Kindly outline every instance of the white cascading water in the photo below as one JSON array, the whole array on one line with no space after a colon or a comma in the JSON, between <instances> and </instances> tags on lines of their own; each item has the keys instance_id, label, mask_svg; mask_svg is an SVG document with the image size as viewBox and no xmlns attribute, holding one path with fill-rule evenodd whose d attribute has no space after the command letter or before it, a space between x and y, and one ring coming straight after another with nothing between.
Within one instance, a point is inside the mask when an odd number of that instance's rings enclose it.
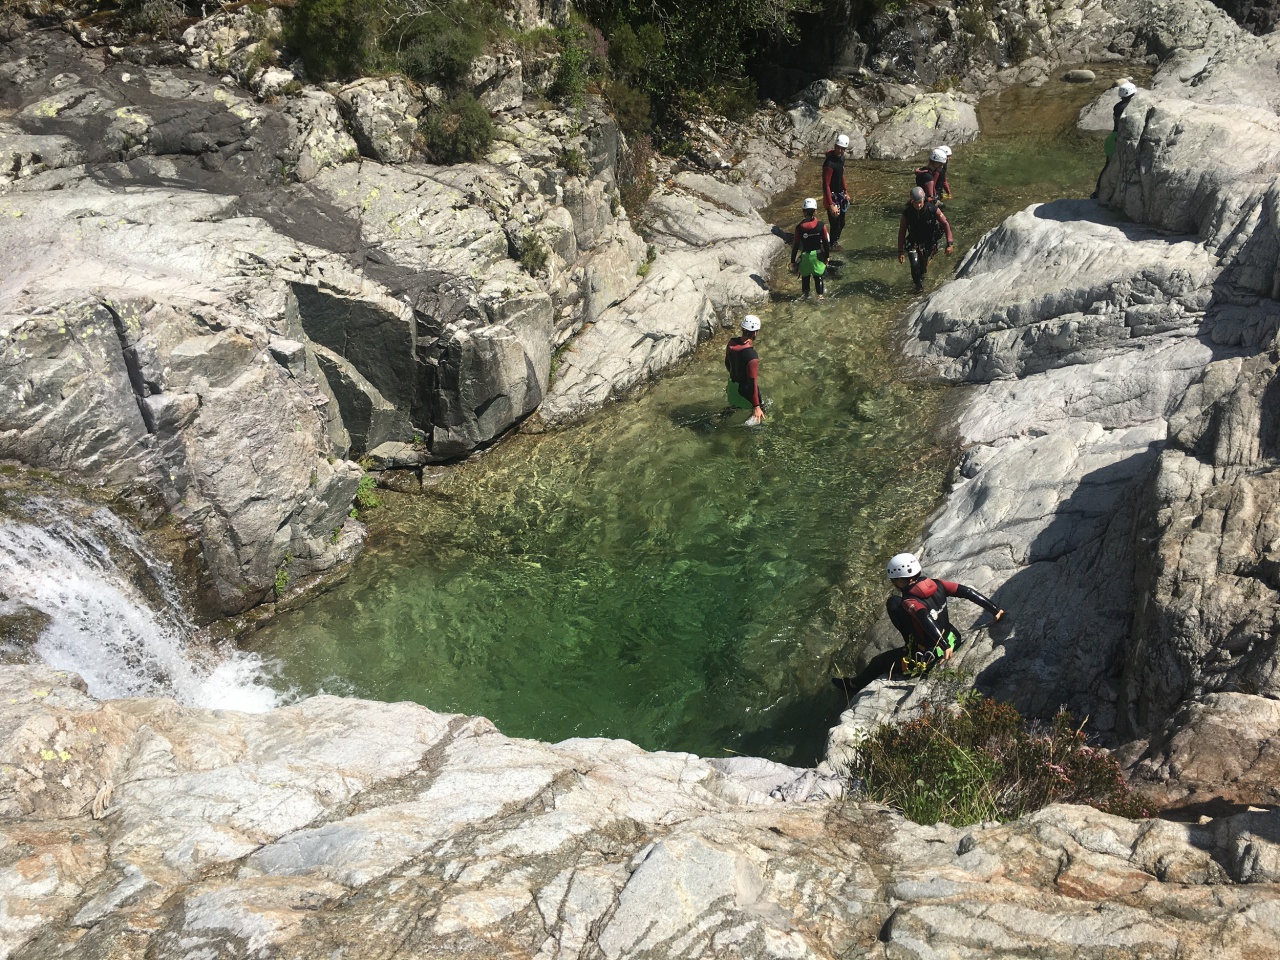
<instances>
[{"instance_id":1,"label":"white cascading water","mask_svg":"<svg viewBox=\"0 0 1280 960\"><path fill-rule=\"evenodd\" d=\"M46 664L82 675L92 695L104 699L139 696L169 696L188 706L260 712L274 707L281 698L265 682L261 659L231 648L200 661L189 651L190 624L184 619L169 569L151 561L133 531L105 508L72 522L45 501L27 504L40 514L40 525L12 520L0 521L0 595L44 613L50 620L33 649ZM155 611L112 558L111 542L139 557L165 599L166 610Z\"/></svg>"}]
</instances>

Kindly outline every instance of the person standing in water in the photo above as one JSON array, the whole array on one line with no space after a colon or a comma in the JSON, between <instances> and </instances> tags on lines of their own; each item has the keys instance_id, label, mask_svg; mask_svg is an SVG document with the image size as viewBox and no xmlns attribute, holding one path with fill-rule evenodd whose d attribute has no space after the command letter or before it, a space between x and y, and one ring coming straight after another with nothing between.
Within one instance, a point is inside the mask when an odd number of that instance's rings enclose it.
<instances>
[{"instance_id":1,"label":"person standing in water","mask_svg":"<svg viewBox=\"0 0 1280 960\"><path fill-rule=\"evenodd\" d=\"M804 219L795 227L791 252L791 266L801 277L802 294L806 299L809 295L811 276L819 301L824 299L824 276L830 254L830 246L827 227L819 222L816 198L805 198L802 206Z\"/></svg>"},{"instance_id":2,"label":"person standing in water","mask_svg":"<svg viewBox=\"0 0 1280 960\"><path fill-rule=\"evenodd\" d=\"M841 133L836 139L835 146L826 153L822 169L824 202L830 226L830 245L833 249L838 247L840 237L845 225L845 219L849 201L844 174L844 156L849 144L849 137Z\"/></svg>"},{"instance_id":3,"label":"person standing in water","mask_svg":"<svg viewBox=\"0 0 1280 960\"><path fill-rule=\"evenodd\" d=\"M946 178L946 171L950 155L950 148L943 146L932 149L928 164L915 170L916 185L925 191L926 198L935 202L941 199L949 199L951 195L949 184Z\"/></svg>"},{"instance_id":4,"label":"person standing in water","mask_svg":"<svg viewBox=\"0 0 1280 960\"><path fill-rule=\"evenodd\" d=\"M945 253L950 258L954 248L953 235L948 221L935 202L927 198L924 188L917 186L912 188L909 201L901 214L898 241L898 257L900 264L909 257L915 292L922 292L929 261L936 254L939 237L945 234L946 240Z\"/></svg>"},{"instance_id":5,"label":"person standing in water","mask_svg":"<svg viewBox=\"0 0 1280 960\"><path fill-rule=\"evenodd\" d=\"M752 410L751 415L746 422L746 426L755 426L766 420L758 380L759 357L754 345L761 328L760 319L754 315L746 315L741 322L741 336L731 338L727 344L724 362L729 375L726 391L728 401L733 408Z\"/></svg>"}]
</instances>

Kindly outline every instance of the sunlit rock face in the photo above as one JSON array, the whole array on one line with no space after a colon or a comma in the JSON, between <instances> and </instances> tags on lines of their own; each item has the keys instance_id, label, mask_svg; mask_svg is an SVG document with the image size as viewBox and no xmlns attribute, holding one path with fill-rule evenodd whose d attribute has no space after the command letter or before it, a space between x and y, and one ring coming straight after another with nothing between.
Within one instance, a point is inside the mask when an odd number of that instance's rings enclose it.
<instances>
[{"instance_id":1,"label":"sunlit rock face","mask_svg":"<svg viewBox=\"0 0 1280 960\"><path fill-rule=\"evenodd\" d=\"M1015 824L960 829L912 825L884 808L825 798L804 772L761 761L708 761L685 754L649 754L623 741L573 740L551 745L505 738L484 719L432 713L424 708L322 697L259 715L184 709L165 699L98 702L72 676L35 667L0 669L0 753L10 788L0 801L0 834L10 855L0 866L1 948L10 956L53 957L68 950L125 958L213 951L227 957L307 957L385 952L472 957L667 957L987 956L1104 957L1116 956L1273 957L1280 906L1276 814L1247 814L1200 827L1159 821L1131 822L1079 807L1051 807Z\"/></svg>"}]
</instances>

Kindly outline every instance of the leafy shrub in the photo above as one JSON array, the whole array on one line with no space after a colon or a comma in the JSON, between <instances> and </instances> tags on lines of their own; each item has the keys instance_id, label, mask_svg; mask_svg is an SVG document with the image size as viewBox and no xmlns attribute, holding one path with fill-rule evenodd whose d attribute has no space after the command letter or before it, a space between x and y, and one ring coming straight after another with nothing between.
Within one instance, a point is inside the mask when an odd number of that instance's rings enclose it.
<instances>
[{"instance_id":1,"label":"leafy shrub","mask_svg":"<svg viewBox=\"0 0 1280 960\"><path fill-rule=\"evenodd\" d=\"M187 18L189 14L182 0L123 0L119 7L119 12L127 29L140 33L163 35L174 29L181 21Z\"/></svg>"},{"instance_id":2,"label":"leafy shrub","mask_svg":"<svg viewBox=\"0 0 1280 960\"><path fill-rule=\"evenodd\" d=\"M287 43L302 60L311 78L346 80L359 76L400 72L416 80L449 85L459 80L498 28L499 16L493 4L479 0L385 0L376 4L366 0L298 0L287 26Z\"/></svg>"},{"instance_id":3,"label":"leafy shrub","mask_svg":"<svg viewBox=\"0 0 1280 960\"><path fill-rule=\"evenodd\" d=\"M646 135L651 130L650 99L647 94L630 86L625 80L612 80L605 87L605 96L620 129L628 138Z\"/></svg>"},{"instance_id":4,"label":"leafy shrub","mask_svg":"<svg viewBox=\"0 0 1280 960\"><path fill-rule=\"evenodd\" d=\"M549 257L549 250L545 242L536 232L529 230L521 238L518 244L517 259L530 275L536 275L546 268Z\"/></svg>"},{"instance_id":5,"label":"leafy shrub","mask_svg":"<svg viewBox=\"0 0 1280 960\"><path fill-rule=\"evenodd\" d=\"M953 703L926 702L921 717L902 724L881 726L861 744L850 774L868 798L897 807L912 821L929 824L941 821L958 826L982 821L1014 819L1054 802L1087 804L1116 815L1137 817L1149 815L1130 790L1112 756L1087 744L1082 724L1077 728L1069 714L1062 712L1048 725L1028 724L1012 706L969 692Z\"/></svg>"},{"instance_id":6,"label":"leafy shrub","mask_svg":"<svg viewBox=\"0 0 1280 960\"><path fill-rule=\"evenodd\" d=\"M589 80L602 72L607 52L607 46L600 31L589 24L576 23L564 28L559 34L562 48L557 73L549 92L550 96L579 108L584 103Z\"/></svg>"},{"instance_id":7,"label":"leafy shrub","mask_svg":"<svg viewBox=\"0 0 1280 960\"><path fill-rule=\"evenodd\" d=\"M366 473L360 478L355 499L358 509L367 510L381 506L381 501L376 492L377 482L376 478L371 474Z\"/></svg>"},{"instance_id":8,"label":"leafy shrub","mask_svg":"<svg viewBox=\"0 0 1280 960\"><path fill-rule=\"evenodd\" d=\"M1019 63L1027 58L1031 52L1031 35L1025 27L1020 25L1011 28L1008 32L1007 39L1007 48L1009 59L1014 63Z\"/></svg>"},{"instance_id":9,"label":"leafy shrub","mask_svg":"<svg viewBox=\"0 0 1280 960\"><path fill-rule=\"evenodd\" d=\"M588 166L585 159L578 149L568 148L561 151L558 158L560 167L572 176L582 176L587 174Z\"/></svg>"},{"instance_id":10,"label":"leafy shrub","mask_svg":"<svg viewBox=\"0 0 1280 960\"><path fill-rule=\"evenodd\" d=\"M282 596L288 588L291 581L291 576L289 570L293 557L291 553L287 553L277 568L274 580L274 590L277 597Z\"/></svg>"},{"instance_id":11,"label":"leafy shrub","mask_svg":"<svg viewBox=\"0 0 1280 960\"><path fill-rule=\"evenodd\" d=\"M427 113L420 129L420 146L433 162L444 164L476 161L486 156L494 135L494 126L487 110L470 93L463 93Z\"/></svg>"}]
</instances>

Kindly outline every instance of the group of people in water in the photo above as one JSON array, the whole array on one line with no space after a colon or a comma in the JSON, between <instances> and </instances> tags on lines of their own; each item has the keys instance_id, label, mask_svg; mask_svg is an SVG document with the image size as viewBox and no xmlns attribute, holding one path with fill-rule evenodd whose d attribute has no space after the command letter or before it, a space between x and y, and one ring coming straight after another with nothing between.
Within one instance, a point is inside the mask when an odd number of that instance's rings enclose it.
<instances>
[{"instance_id":1,"label":"group of people in water","mask_svg":"<svg viewBox=\"0 0 1280 960\"><path fill-rule=\"evenodd\" d=\"M819 219L818 202L815 197L805 198L802 206L803 218L792 233L791 267L800 276L802 295L808 297L812 286L819 300L825 299L824 276L845 226L849 197L844 175L844 157L849 145L849 136L841 134L825 156L822 169L823 202L827 217L825 226ZM952 152L950 146L942 145L931 150L928 162L914 171L916 184L900 217L898 239L899 263L909 260L915 292L922 292L929 262L936 253L941 240L945 236L947 256L954 248L953 232L940 203L952 196L946 172Z\"/></svg>"},{"instance_id":2,"label":"group of people in water","mask_svg":"<svg viewBox=\"0 0 1280 960\"><path fill-rule=\"evenodd\" d=\"M936 663L950 659L962 637L950 622L946 600L953 595L974 602L992 614L991 624L1002 620L1006 613L988 597L965 584L925 577L918 559L908 552L891 558L886 573L898 592L886 602L890 620L902 636L904 646L876 657L859 678L836 678L836 686L852 691L887 671L897 669L908 674L924 672ZM825 298L824 275L845 226L849 197L844 175L844 156L850 141L842 133L825 157L822 170L823 201L827 222L821 222L817 197L804 198L802 208L803 219L794 227L790 266L799 275L802 295L808 297L812 288L820 301ZM900 217L897 247L899 263L909 260L915 292L922 292L928 266L945 236L945 254L952 255L955 239L940 203L952 196L947 173L952 150L944 145L932 149L927 163L915 170L915 183ZM761 329L760 317L748 313L741 322L741 333L728 341L724 362L729 375L726 392L730 407L751 411L745 424L756 427L766 418L758 377L759 357L755 344Z\"/></svg>"}]
</instances>

